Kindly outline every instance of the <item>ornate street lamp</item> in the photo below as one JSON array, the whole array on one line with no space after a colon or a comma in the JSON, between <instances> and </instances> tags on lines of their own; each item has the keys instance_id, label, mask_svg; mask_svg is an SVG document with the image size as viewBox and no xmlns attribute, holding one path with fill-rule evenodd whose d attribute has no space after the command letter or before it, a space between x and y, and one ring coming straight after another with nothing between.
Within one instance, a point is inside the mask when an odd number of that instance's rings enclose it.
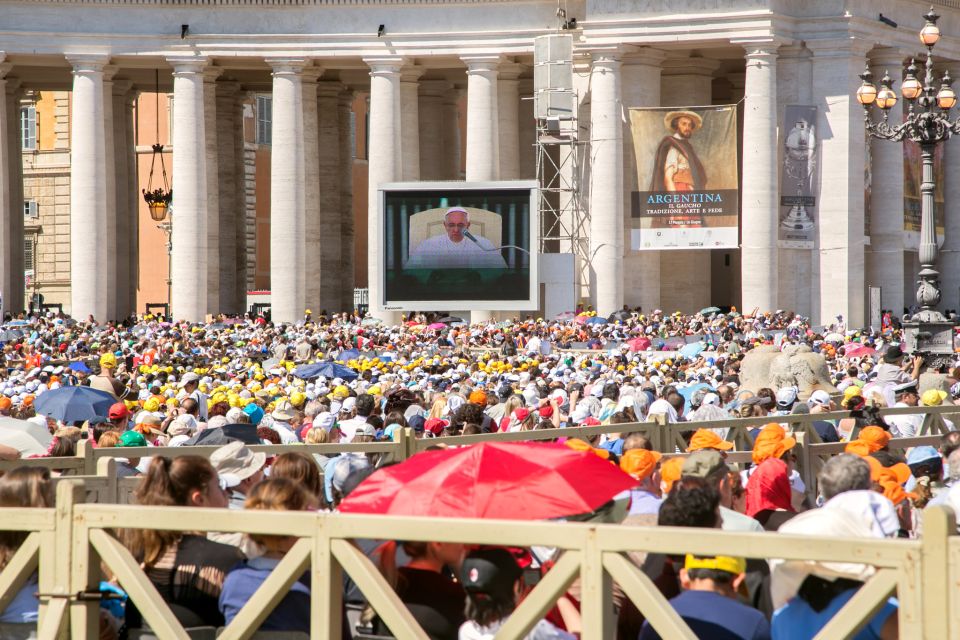
<instances>
[{"instance_id":1,"label":"ornate street lamp","mask_svg":"<svg viewBox=\"0 0 960 640\"><path fill-rule=\"evenodd\" d=\"M925 17L926 23L918 36L927 49L923 79L918 79L918 69L913 59L906 67L900 93L908 108L904 122L891 126L888 122L889 111L898 101L891 78L885 73L878 89L868 68L861 76L862 82L856 93L857 101L864 106L866 132L873 138L897 142L908 140L917 143L921 151L921 236L919 248L920 269L916 297L919 311L904 321L905 351L929 354L934 362L927 363L935 366L937 361L954 353L954 318L948 319L935 308L941 301L939 274L936 268L938 250L934 217L934 155L936 146L960 131L960 118L951 122L949 111L958 101L952 88L949 73L945 71L938 84L934 75L932 51L940 36L938 17L932 7ZM882 111L883 121L874 121L870 113L875 105Z\"/></svg>"}]
</instances>

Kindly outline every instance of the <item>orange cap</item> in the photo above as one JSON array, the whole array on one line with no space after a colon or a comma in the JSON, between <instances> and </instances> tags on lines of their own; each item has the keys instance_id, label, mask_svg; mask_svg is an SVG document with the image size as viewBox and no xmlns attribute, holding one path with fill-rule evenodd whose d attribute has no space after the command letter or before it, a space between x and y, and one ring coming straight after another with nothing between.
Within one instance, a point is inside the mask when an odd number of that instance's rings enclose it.
<instances>
[{"instance_id":1,"label":"orange cap","mask_svg":"<svg viewBox=\"0 0 960 640\"><path fill-rule=\"evenodd\" d=\"M757 436L755 440L752 452L752 459L755 464L759 464L765 460L772 458L780 458L785 453L795 446L796 442L794 438L787 436L785 431L782 426L776 423L770 423L765 425Z\"/></svg>"},{"instance_id":2,"label":"orange cap","mask_svg":"<svg viewBox=\"0 0 960 640\"><path fill-rule=\"evenodd\" d=\"M915 499L919 496L915 493L905 491L902 485L911 477L911 471L905 463L897 463L889 467L885 467L875 458L869 455L864 458L871 467L871 479L880 485L883 495L896 505L908 498Z\"/></svg>"},{"instance_id":3,"label":"orange cap","mask_svg":"<svg viewBox=\"0 0 960 640\"><path fill-rule=\"evenodd\" d=\"M608 450L595 448L590 445L586 442L577 438L570 438L565 441L565 445L573 450L593 453L602 459L609 460L610 456L610 452Z\"/></svg>"},{"instance_id":4,"label":"orange cap","mask_svg":"<svg viewBox=\"0 0 960 640\"><path fill-rule=\"evenodd\" d=\"M674 483L681 478L684 458L678 456L664 460L660 467L661 479L661 488L664 494L669 493Z\"/></svg>"},{"instance_id":5,"label":"orange cap","mask_svg":"<svg viewBox=\"0 0 960 640\"><path fill-rule=\"evenodd\" d=\"M10 398L6 397L0 397L0 410L4 410L12 408L12 402Z\"/></svg>"},{"instance_id":6,"label":"orange cap","mask_svg":"<svg viewBox=\"0 0 960 640\"><path fill-rule=\"evenodd\" d=\"M487 401L487 397L485 392L479 389L476 389L470 393L468 399L470 403L479 405L486 406Z\"/></svg>"},{"instance_id":7,"label":"orange cap","mask_svg":"<svg viewBox=\"0 0 960 640\"><path fill-rule=\"evenodd\" d=\"M892 437L890 433L877 426L869 426L861 429L858 438L848 443L845 449L845 452L862 456L866 456L876 451L884 449L888 444Z\"/></svg>"},{"instance_id":8,"label":"orange cap","mask_svg":"<svg viewBox=\"0 0 960 640\"><path fill-rule=\"evenodd\" d=\"M642 480L652 475L661 459L662 455L660 452L652 451L644 449L630 449L621 456L620 463L620 469L637 479Z\"/></svg>"},{"instance_id":9,"label":"orange cap","mask_svg":"<svg viewBox=\"0 0 960 640\"><path fill-rule=\"evenodd\" d=\"M690 443L686 451L691 452L706 449L724 450L725 451L733 448L735 444L724 440L712 430L700 428L696 431L691 438Z\"/></svg>"}]
</instances>

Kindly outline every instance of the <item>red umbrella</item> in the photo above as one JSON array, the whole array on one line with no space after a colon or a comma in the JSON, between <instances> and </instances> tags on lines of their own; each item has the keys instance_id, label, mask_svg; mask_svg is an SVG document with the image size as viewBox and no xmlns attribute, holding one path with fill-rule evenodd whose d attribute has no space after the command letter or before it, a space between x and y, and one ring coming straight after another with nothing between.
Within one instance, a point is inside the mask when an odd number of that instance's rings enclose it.
<instances>
[{"instance_id":1,"label":"red umbrella","mask_svg":"<svg viewBox=\"0 0 960 640\"><path fill-rule=\"evenodd\" d=\"M651 345L650 339L640 336L642 337L636 337L626 342L630 350L635 352L644 351L648 349Z\"/></svg>"},{"instance_id":2,"label":"red umbrella","mask_svg":"<svg viewBox=\"0 0 960 640\"><path fill-rule=\"evenodd\" d=\"M876 350L866 345L858 344L851 344L846 347L844 354L846 358L870 356L876 355Z\"/></svg>"},{"instance_id":3,"label":"red umbrella","mask_svg":"<svg viewBox=\"0 0 960 640\"><path fill-rule=\"evenodd\" d=\"M456 517L539 520L592 512L621 492L635 486L638 482L614 465L591 453L575 451L565 446L551 443L514 443L488 442L465 447L423 452L400 464L379 470L358 485L340 505L340 512L413 516Z\"/></svg>"}]
</instances>

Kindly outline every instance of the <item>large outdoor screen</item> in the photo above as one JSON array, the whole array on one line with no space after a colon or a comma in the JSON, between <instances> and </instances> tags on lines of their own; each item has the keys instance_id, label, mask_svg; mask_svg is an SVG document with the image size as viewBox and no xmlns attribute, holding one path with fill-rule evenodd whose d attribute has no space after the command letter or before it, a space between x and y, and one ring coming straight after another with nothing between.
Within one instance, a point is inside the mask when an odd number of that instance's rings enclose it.
<instances>
[{"instance_id":1,"label":"large outdoor screen","mask_svg":"<svg viewBox=\"0 0 960 640\"><path fill-rule=\"evenodd\" d=\"M383 185L380 191L382 230L383 282L383 303L386 308L446 310L486 309L537 309L536 236L535 215L537 200L536 183L511 181L480 183L400 183Z\"/></svg>"}]
</instances>

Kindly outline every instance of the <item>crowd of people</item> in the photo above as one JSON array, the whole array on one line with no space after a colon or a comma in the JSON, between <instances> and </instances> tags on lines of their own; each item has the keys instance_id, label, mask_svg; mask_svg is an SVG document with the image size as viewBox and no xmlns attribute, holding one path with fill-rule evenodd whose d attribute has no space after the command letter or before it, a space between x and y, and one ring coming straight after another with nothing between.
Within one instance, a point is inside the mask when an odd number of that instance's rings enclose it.
<instances>
[{"instance_id":1,"label":"crowd of people","mask_svg":"<svg viewBox=\"0 0 960 640\"><path fill-rule=\"evenodd\" d=\"M903 356L898 327L888 319L874 331L848 330L841 322L820 328L791 313L644 314L625 310L607 319L586 311L553 320L528 318L469 326L458 319L416 314L393 327L356 314L312 315L293 325L275 325L262 318L220 319L206 324L170 323L147 315L123 324L97 324L50 316L9 323L0 380L0 415L37 422L54 435L46 456L71 456L82 438L95 447L158 447L221 444L213 456L118 456L117 474L141 478L134 498L139 505L286 511L337 511L339 503L388 460L378 454L348 453L332 456L292 452L273 457L250 450L249 444L375 443L408 428L419 438L557 428L556 442L609 461L637 482L604 513L624 526L683 526L748 532L872 538L919 537L923 531L922 508L930 504L960 505L960 431L944 434L939 447L917 446L902 455L889 447L892 438L917 434L921 414L881 418L879 406L934 406L960 399L958 372L946 367L942 389L919 390L920 361ZM843 575L819 563L635 553L632 557L700 638L811 638L871 575L871 567L851 564ZM559 556L542 549L469 548L460 544L383 540L359 542L431 638L490 639ZM228 625L297 540L287 536L140 530L120 532L123 541L184 626ZM803 344L824 355L841 398L819 390L802 399L796 387L746 389L738 372L745 354L762 344ZM827 413L841 407L851 417L812 423L824 442L846 442L846 452L828 460L819 472L816 492L805 486L796 468L796 440L781 419L795 413ZM71 423L36 414L37 398L64 386L90 386L114 397L106 416ZM19 468L0 477L0 506L51 507L50 471ZM260 629L309 633L311 584L306 573L267 617ZM574 585L527 637L535 640L576 637L581 628L578 585ZM708 423L739 416L770 416L770 421L751 432L752 461L744 470L727 464L727 432ZM668 422L695 422L684 435L687 457L663 455L628 425L657 417ZM352 581L344 580L344 635L390 633ZM105 638L144 625L136 608L119 594L104 604L100 623ZM634 604L617 592L618 638L659 638ZM891 598L856 638L897 638L897 601ZM0 623L36 621L36 582L26 586L0 616ZM563 436L563 427L625 424L623 431L583 440ZM7 563L24 536L0 531L0 569ZM0 435L0 457L13 460L22 455ZM440 439L433 447L458 446Z\"/></svg>"}]
</instances>

